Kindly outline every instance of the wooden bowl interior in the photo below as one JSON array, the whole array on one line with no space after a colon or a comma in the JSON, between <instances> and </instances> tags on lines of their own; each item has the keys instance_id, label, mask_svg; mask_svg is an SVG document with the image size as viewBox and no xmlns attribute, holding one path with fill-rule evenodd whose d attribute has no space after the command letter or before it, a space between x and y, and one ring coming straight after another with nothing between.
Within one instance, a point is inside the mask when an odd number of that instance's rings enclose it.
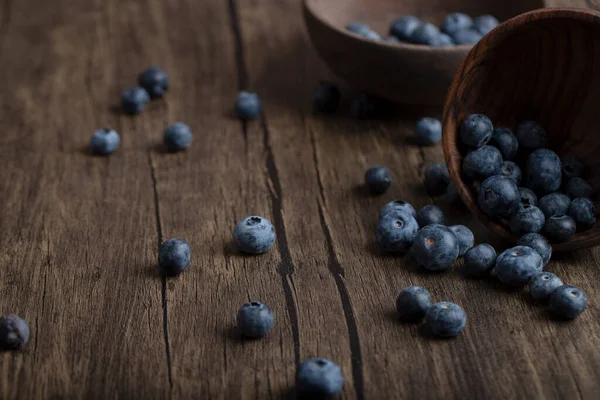
<instances>
[{"instance_id":1,"label":"wooden bowl interior","mask_svg":"<svg viewBox=\"0 0 600 400\"><path fill-rule=\"evenodd\" d=\"M549 137L549 148L561 155L571 154L583 160L587 168L587 179L596 191L600 188L600 116L598 112L600 101L600 69L596 63L600 58L600 17L596 14L573 10L535 11L508 22L499 30L487 37L473 49L457 73L447 101L444 117L444 153L455 182L465 203L495 232L507 238L511 237L506 225L489 220L482 214L477 205L476 193L460 180L463 150L458 135L460 123L470 113L483 113L489 116L497 127L507 127L513 129L518 122L529 119L537 121L547 129ZM598 223L591 231L578 234L568 243L556 245L555 250L567 250L597 244L600 238L600 227Z\"/></svg>"}]
</instances>

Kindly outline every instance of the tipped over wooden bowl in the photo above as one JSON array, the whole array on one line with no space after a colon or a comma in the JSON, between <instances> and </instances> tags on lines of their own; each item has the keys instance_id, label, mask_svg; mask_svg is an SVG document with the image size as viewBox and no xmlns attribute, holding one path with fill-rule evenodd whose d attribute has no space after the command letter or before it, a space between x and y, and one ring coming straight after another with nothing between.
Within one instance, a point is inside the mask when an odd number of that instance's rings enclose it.
<instances>
[{"instance_id":1,"label":"tipped over wooden bowl","mask_svg":"<svg viewBox=\"0 0 600 400\"><path fill-rule=\"evenodd\" d=\"M459 136L460 123L471 113L481 113L489 116L495 126L513 128L523 120L536 120L548 131L548 147L561 156L569 154L580 158L586 165L588 172L587 181L596 189L600 188L600 116L598 112L600 101L600 13L590 10L561 8L537 10L517 17L504 23L481 40L471 51L457 72L448 95L443 118L443 144L445 157L453 180L463 201L489 229L506 239L516 240L506 223L488 218L479 208L475 189L463 181L461 173L463 156ZM582 248L600 244L600 220L592 230L576 234L570 241L552 246L558 251ZM600 206L595 199L596 208Z\"/></svg>"}]
</instances>

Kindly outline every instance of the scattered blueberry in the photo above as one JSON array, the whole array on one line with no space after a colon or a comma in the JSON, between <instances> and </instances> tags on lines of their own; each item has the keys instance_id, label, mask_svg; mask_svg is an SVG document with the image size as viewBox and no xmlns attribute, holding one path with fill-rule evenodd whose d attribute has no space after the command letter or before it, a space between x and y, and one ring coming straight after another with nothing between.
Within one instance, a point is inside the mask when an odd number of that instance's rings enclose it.
<instances>
[{"instance_id":1,"label":"scattered blueberry","mask_svg":"<svg viewBox=\"0 0 600 400\"><path fill-rule=\"evenodd\" d=\"M503 163L502 156L498 149L492 146L485 145L467 154L463 161L462 168L464 176L468 179L484 179L497 174L501 170Z\"/></svg>"},{"instance_id":2,"label":"scattered blueberry","mask_svg":"<svg viewBox=\"0 0 600 400\"><path fill-rule=\"evenodd\" d=\"M465 271L468 276L477 277L481 277L493 269L495 265L497 256L495 249L488 244L483 243L470 248L464 255L464 259Z\"/></svg>"},{"instance_id":3,"label":"scattered blueberry","mask_svg":"<svg viewBox=\"0 0 600 400\"><path fill-rule=\"evenodd\" d=\"M162 69L157 67L150 67L144 71L139 75L138 80L139 85L145 89L152 98L157 98L161 97L165 95L169 88L169 84L167 72Z\"/></svg>"},{"instance_id":4,"label":"scattered blueberry","mask_svg":"<svg viewBox=\"0 0 600 400\"><path fill-rule=\"evenodd\" d=\"M582 177L585 171L585 166L582 161L577 158L573 156L567 155L561 159L563 179L567 181L572 178L577 177Z\"/></svg>"},{"instance_id":5,"label":"scattered blueberry","mask_svg":"<svg viewBox=\"0 0 600 400\"><path fill-rule=\"evenodd\" d=\"M262 110L262 104L258 94L252 92L240 91L236 99L235 106L236 113L239 118L243 120L252 120L259 116Z\"/></svg>"},{"instance_id":6,"label":"scattered blueberry","mask_svg":"<svg viewBox=\"0 0 600 400\"><path fill-rule=\"evenodd\" d=\"M543 212L539 208L534 206L522 205L518 209L514 215L510 217L509 223L512 233L516 235L522 235L530 233L538 233L543 229L545 222L545 217Z\"/></svg>"},{"instance_id":7,"label":"scattered blueberry","mask_svg":"<svg viewBox=\"0 0 600 400\"><path fill-rule=\"evenodd\" d=\"M459 252L459 244L455 234L445 226L436 224L423 227L418 233L412 248L414 257L419 264L425 268L432 271L437 271L446 269L458 258Z\"/></svg>"},{"instance_id":8,"label":"scattered blueberry","mask_svg":"<svg viewBox=\"0 0 600 400\"><path fill-rule=\"evenodd\" d=\"M547 301L551 293L557 288L563 285L563 283L559 277L549 272L542 272L531 279L528 285L530 293L533 299L537 301L543 302Z\"/></svg>"},{"instance_id":9,"label":"scattered blueberry","mask_svg":"<svg viewBox=\"0 0 600 400\"><path fill-rule=\"evenodd\" d=\"M390 33L399 39L403 41L410 41L415 30L421 25L421 21L417 18L413 16L404 16L394 20L390 28Z\"/></svg>"},{"instance_id":10,"label":"scattered blueberry","mask_svg":"<svg viewBox=\"0 0 600 400\"><path fill-rule=\"evenodd\" d=\"M439 142L442 138L442 128L441 123L439 120L432 118L423 118L417 121L414 132L416 140L418 144L426 146L430 146L435 144Z\"/></svg>"},{"instance_id":11,"label":"scattered blueberry","mask_svg":"<svg viewBox=\"0 0 600 400\"><path fill-rule=\"evenodd\" d=\"M576 231L576 224L572 217L564 215L562 216L553 216L547 219L543 230L543 234L551 243L563 243L568 241L572 238Z\"/></svg>"},{"instance_id":12,"label":"scattered blueberry","mask_svg":"<svg viewBox=\"0 0 600 400\"><path fill-rule=\"evenodd\" d=\"M346 29L349 31L357 34L363 36L369 32L371 31L370 27L364 23L360 23L356 22L357 23L352 23L346 26Z\"/></svg>"},{"instance_id":13,"label":"scattered blueberry","mask_svg":"<svg viewBox=\"0 0 600 400\"><path fill-rule=\"evenodd\" d=\"M517 244L520 246L525 246L529 247L533 249L541 256L544 266L547 265L551 258L552 252L552 247L546 238L540 234L534 233L529 233L520 238Z\"/></svg>"},{"instance_id":14,"label":"scattered blueberry","mask_svg":"<svg viewBox=\"0 0 600 400\"><path fill-rule=\"evenodd\" d=\"M266 252L274 245L276 237L274 228L270 221L265 218L258 216L250 216L245 218L239 223L237 225L233 233L235 243L241 251L251 254L260 254Z\"/></svg>"},{"instance_id":15,"label":"scattered blueberry","mask_svg":"<svg viewBox=\"0 0 600 400\"><path fill-rule=\"evenodd\" d=\"M556 191L560 188L561 182L561 165L559 157L552 151L548 149L539 149L534 151L528 156L526 166L526 186L535 192L539 197Z\"/></svg>"},{"instance_id":16,"label":"scattered blueberry","mask_svg":"<svg viewBox=\"0 0 600 400\"><path fill-rule=\"evenodd\" d=\"M362 36L366 38L371 40L378 41L382 40L382 37L377 33L371 30L369 31L364 33Z\"/></svg>"},{"instance_id":17,"label":"scattered blueberry","mask_svg":"<svg viewBox=\"0 0 600 400\"><path fill-rule=\"evenodd\" d=\"M419 25L413 32L411 36L410 41L416 44L435 46L439 45L439 39L440 31L437 26L433 25L434 24L424 22Z\"/></svg>"},{"instance_id":18,"label":"scattered blueberry","mask_svg":"<svg viewBox=\"0 0 600 400\"><path fill-rule=\"evenodd\" d=\"M574 319L586 309L587 305L587 298L584 292L578 287L570 285L562 285L554 290L549 297L549 309L555 316L564 319Z\"/></svg>"},{"instance_id":19,"label":"scattered blueberry","mask_svg":"<svg viewBox=\"0 0 600 400\"><path fill-rule=\"evenodd\" d=\"M130 87L123 92L121 96L121 103L123 112L130 114L138 114L142 112L145 108L150 100L150 96L144 88L140 87Z\"/></svg>"},{"instance_id":20,"label":"scattered blueberry","mask_svg":"<svg viewBox=\"0 0 600 400\"><path fill-rule=\"evenodd\" d=\"M30 331L26 322L15 314L8 314L0 318L0 350L16 350L25 346L29 339Z\"/></svg>"},{"instance_id":21,"label":"scattered blueberry","mask_svg":"<svg viewBox=\"0 0 600 400\"><path fill-rule=\"evenodd\" d=\"M534 121L526 121L516 126L515 135L519 143L519 147L528 152L546 147L547 143L547 134L544 128Z\"/></svg>"},{"instance_id":22,"label":"scattered blueberry","mask_svg":"<svg viewBox=\"0 0 600 400\"><path fill-rule=\"evenodd\" d=\"M365 182L368 189L374 194L382 194L386 192L391 185L392 179L391 172L386 168L382 166L375 166L368 169L365 175Z\"/></svg>"},{"instance_id":23,"label":"scattered blueberry","mask_svg":"<svg viewBox=\"0 0 600 400\"><path fill-rule=\"evenodd\" d=\"M547 218L551 218L549 217L557 215L555 216L567 215L569 208L571 204L571 199L567 196L561 193L556 192L547 195L543 197L539 200L539 207L543 212Z\"/></svg>"},{"instance_id":24,"label":"scattered blueberry","mask_svg":"<svg viewBox=\"0 0 600 400\"><path fill-rule=\"evenodd\" d=\"M486 116L482 114L471 114L461 123L460 134L461 140L470 147L479 148L487 144L491 140L494 129L491 120Z\"/></svg>"},{"instance_id":25,"label":"scattered blueberry","mask_svg":"<svg viewBox=\"0 0 600 400\"><path fill-rule=\"evenodd\" d=\"M499 25L499 21L494 17L490 15L482 15L475 18L473 22L473 28L477 30L480 34L485 35L495 28L495 27Z\"/></svg>"},{"instance_id":26,"label":"scattered blueberry","mask_svg":"<svg viewBox=\"0 0 600 400\"><path fill-rule=\"evenodd\" d=\"M521 170L517 164L511 161L504 161L500 169L500 173L514 181L518 186L521 182L521 175L522 177Z\"/></svg>"},{"instance_id":27,"label":"scattered blueberry","mask_svg":"<svg viewBox=\"0 0 600 400\"><path fill-rule=\"evenodd\" d=\"M506 284L514 286L523 286L528 283L530 279L541 272L543 267L543 262L541 257L535 250L530 247L522 246L517 246L504 251L498 256L494 270L500 281Z\"/></svg>"},{"instance_id":28,"label":"scattered blueberry","mask_svg":"<svg viewBox=\"0 0 600 400\"><path fill-rule=\"evenodd\" d=\"M426 205L418 211L417 216L417 221L420 227L422 227L433 224L438 224L443 225L445 221L445 217L443 211L438 207L434 205Z\"/></svg>"},{"instance_id":29,"label":"scattered blueberry","mask_svg":"<svg viewBox=\"0 0 600 400\"><path fill-rule=\"evenodd\" d=\"M571 199L578 198L591 198L593 193L592 187L583 179L579 177L574 177L567 182L566 189L566 193Z\"/></svg>"},{"instance_id":30,"label":"scattered blueberry","mask_svg":"<svg viewBox=\"0 0 600 400\"><path fill-rule=\"evenodd\" d=\"M465 327L467 319L465 312L461 307L453 303L447 302L439 302L430 307L425 317L427 326L431 333L435 336L443 338L452 338L458 336Z\"/></svg>"},{"instance_id":31,"label":"scattered blueberry","mask_svg":"<svg viewBox=\"0 0 600 400\"><path fill-rule=\"evenodd\" d=\"M584 231L590 229L595 225L596 221L596 216L595 205L589 199L585 198L577 198L572 201L568 214L575 222L577 226L577 231Z\"/></svg>"},{"instance_id":32,"label":"scattered blueberry","mask_svg":"<svg viewBox=\"0 0 600 400\"><path fill-rule=\"evenodd\" d=\"M395 252L407 252L411 247L417 234L419 227L414 217L403 211L393 210L386 213L379 221L377 226L376 235L377 241L386 251Z\"/></svg>"},{"instance_id":33,"label":"scattered blueberry","mask_svg":"<svg viewBox=\"0 0 600 400\"><path fill-rule=\"evenodd\" d=\"M527 188L523 187L518 187L519 190L521 198L521 204L523 205L527 205L538 206L538 201L537 197L533 191Z\"/></svg>"},{"instance_id":34,"label":"scattered blueberry","mask_svg":"<svg viewBox=\"0 0 600 400\"><path fill-rule=\"evenodd\" d=\"M408 322L419 322L424 318L431 304L431 295L426 289L418 286L410 286L401 291L396 300L396 310L401 321Z\"/></svg>"},{"instance_id":35,"label":"scattered blueberry","mask_svg":"<svg viewBox=\"0 0 600 400\"><path fill-rule=\"evenodd\" d=\"M474 243L474 235L470 229L463 225L454 225L447 227L456 235L459 245L459 256L463 256L469 249L473 247Z\"/></svg>"},{"instance_id":36,"label":"scattered blueberry","mask_svg":"<svg viewBox=\"0 0 600 400\"><path fill-rule=\"evenodd\" d=\"M238 312L237 317L237 326L244 336L251 338L260 338L265 336L274 324L274 317L273 312L268 305L258 302L252 302L243 305Z\"/></svg>"},{"instance_id":37,"label":"scattered blueberry","mask_svg":"<svg viewBox=\"0 0 600 400\"><path fill-rule=\"evenodd\" d=\"M340 91L336 85L330 82L322 81L316 90L313 94L312 101L313 106L316 111L324 113L333 113L337 111L340 102L341 96Z\"/></svg>"},{"instance_id":38,"label":"scattered blueberry","mask_svg":"<svg viewBox=\"0 0 600 400\"><path fill-rule=\"evenodd\" d=\"M446 34L451 35L456 32L460 30L469 29L473 25L473 21L471 17L465 14L461 13L454 13L447 15L440 29Z\"/></svg>"},{"instance_id":39,"label":"scattered blueberry","mask_svg":"<svg viewBox=\"0 0 600 400\"><path fill-rule=\"evenodd\" d=\"M453 40L456 45L473 45L479 42L482 37L481 33L474 29L465 29L454 32L451 36Z\"/></svg>"},{"instance_id":40,"label":"scattered blueberry","mask_svg":"<svg viewBox=\"0 0 600 400\"><path fill-rule=\"evenodd\" d=\"M192 140L192 134L191 130L188 125L181 122L177 122L166 129L163 136L163 142L166 148L169 152L173 152L180 151L185 149L191 144Z\"/></svg>"},{"instance_id":41,"label":"scattered blueberry","mask_svg":"<svg viewBox=\"0 0 600 400\"><path fill-rule=\"evenodd\" d=\"M445 47L447 46L451 46L455 45L455 43L451 36L448 35L444 33L440 33L439 37L438 38L438 42L437 46Z\"/></svg>"},{"instance_id":42,"label":"scattered blueberry","mask_svg":"<svg viewBox=\"0 0 600 400\"><path fill-rule=\"evenodd\" d=\"M496 147L500 151L502 155L504 160L513 160L516 156L519 147L517 138L510 129L504 128L497 128L493 130L492 138L490 144Z\"/></svg>"},{"instance_id":43,"label":"scattered blueberry","mask_svg":"<svg viewBox=\"0 0 600 400\"><path fill-rule=\"evenodd\" d=\"M516 184L510 179L500 175L487 178L481 185L478 196L478 203L483 212L490 217L495 218L506 218L511 216L520 204L520 193Z\"/></svg>"},{"instance_id":44,"label":"scattered blueberry","mask_svg":"<svg viewBox=\"0 0 600 400\"><path fill-rule=\"evenodd\" d=\"M450 184L451 180L448 169L445 163L438 163L434 164L431 164L426 168L425 173L425 186L429 194L433 196L439 196L445 193L449 184Z\"/></svg>"},{"instance_id":45,"label":"scattered blueberry","mask_svg":"<svg viewBox=\"0 0 600 400\"><path fill-rule=\"evenodd\" d=\"M159 249L158 263L160 269L163 274L171 276L175 276L180 274L188 268L191 258L191 251L188 243L180 239L173 238L162 243Z\"/></svg>"},{"instance_id":46,"label":"scattered blueberry","mask_svg":"<svg viewBox=\"0 0 600 400\"><path fill-rule=\"evenodd\" d=\"M343 387L344 379L341 368L336 364L329 360L324 358L309 358L300 364L297 371L296 378L296 387L297 393L301 398L312 399L321 399L334 397L340 393Z\"/></svg>"},{"instance_id":47,"label":"scattered blueberry","mask_svg":"<svg viewBox=\"0 0 600 400\"><path fill-rule=\"evenodd\" d=\"M383 218L388 212L393 211L402 211L407 213L412 216L416 219L417 215L416 211L412 205L406 202L399 200L395 200L388 203L382 207L379 214L379 219Z\"/></svg>"},{"instance_id":48,"label":"scattered blueberry","mask_svg":"<svg viewBox=\"0 0 600 400\"><path fill-rule=\"evenodd\" d=\"M107 128L98 130L94 133L91 139L90 146L90 151L94 154L107 155L112 153L119 147L120 143L120 136L115 130Z\"/></svg>"}]
</instances>

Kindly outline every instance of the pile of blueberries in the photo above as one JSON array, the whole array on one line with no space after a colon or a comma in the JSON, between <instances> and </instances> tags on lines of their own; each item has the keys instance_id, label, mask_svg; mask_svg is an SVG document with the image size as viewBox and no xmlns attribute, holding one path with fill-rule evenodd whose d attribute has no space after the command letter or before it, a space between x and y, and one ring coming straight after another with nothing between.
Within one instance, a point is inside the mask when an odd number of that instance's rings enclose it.
<instances>
[{"instance_id":1,"label":"pile of blueberries","mask_svg":"<svg viewBox=\"0 0 600 400\"><path fill-rule=\"evenodd\" d=\"M346 29L354 33L369 39L377 41L383 40L393 43L400 43L435 46L471 45L476 43L485 35L499 25L499 21L491 15L482 15L474 19L463 13L448 14L440 27L430 23L421 21L416 16L403 16L393 21L390 27L389 36L384 38L374 31L366 24L357 22L347 25Z\"/></svg>"}]
</instances>

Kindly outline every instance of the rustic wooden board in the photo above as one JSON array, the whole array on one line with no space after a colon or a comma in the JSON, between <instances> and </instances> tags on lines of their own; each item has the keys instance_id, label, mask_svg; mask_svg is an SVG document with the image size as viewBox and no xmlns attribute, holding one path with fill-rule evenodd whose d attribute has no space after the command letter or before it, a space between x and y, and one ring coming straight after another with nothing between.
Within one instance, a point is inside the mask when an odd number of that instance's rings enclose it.
<instances>
[{"instance_id":1,"label":"rustic wooden board","mask_svg":"<svg viewBox=\"0 0 600 400\"><path fill-rule=\"evenodd\" d=\"M102 0L42 2L26 0L5 2L0 11L0 69L3 73L0 120L4 129L0 141L0 313L16 312L30 323L32 339L25 351L0 354L0 399L35 398L178 398L275 399L292 397L295 367L302 359L319 354L341 364L346 378L344 399L433 398L596 398L600 390L600 320L597 307L599 250L558 255L548 268L587 292L591 306L576 322L560 323L549 320L543 309L531 303L526 291L510 291L493 280L466 280L457 268L441 274L422 273L408 258L382 255L373 240L378 207L396 196L421 206L433 201L421 186L424 165L442 160L441 147L421 149L409 142L415 115L403 114L384 121L354 121L344 109L336 117L313 116L308 99L318 80L331 77L310 45L302 23L299 1L220 1ZM453 300L464 307L470 320L464 333L453 341L432 340L418 325L401 325L394 320L394 299L398 291L412 283L426 286L437 300ZM131 119L116 111L120 90L134 83L139 70L156 63L169 70L173 86L166 99L152 103L146 113ZM263 256L243 257L230 245L234 223L248 214L261 214L273 221L278 233L277 247ZM275 311L277 323L265 341L242 341L233 328L237 308L250 299L267 302ZM176 279L164 279L155 272L157 243L171 237L182 237L192 245L193 261L189 271ZM231 105L237 91L246 87L260 92L266 108L262 119L244 125L232 116ZM165 125L180 120L189 123L195 133L193 146L182 154L164 154L159 145ZM122 134L122 148L109 158L91 157L85 150L94 128L112 125ZM360 187L366 167L379 163L389 166L396 180L389 193L380 197L367 196ZM462 208L442 204L452 222L467 224L476 232L477 241L497 242Z\"/></svg>"}]
</instances>

